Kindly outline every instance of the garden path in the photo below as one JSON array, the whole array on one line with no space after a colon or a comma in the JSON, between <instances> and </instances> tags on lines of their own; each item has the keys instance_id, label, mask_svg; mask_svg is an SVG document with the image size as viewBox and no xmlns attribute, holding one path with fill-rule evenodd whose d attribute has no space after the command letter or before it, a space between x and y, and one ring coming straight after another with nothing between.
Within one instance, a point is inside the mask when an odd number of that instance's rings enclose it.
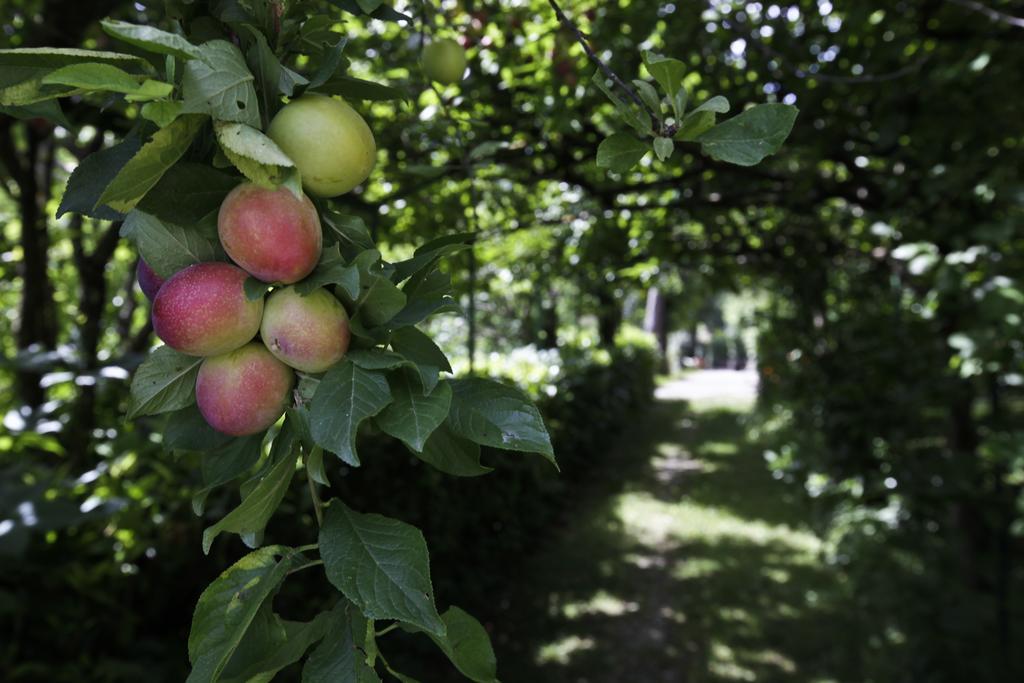
<instances>
[{"instance_id":1,"label":"garden path","mask_svg":"<svg viewBox=\"0 0 1024 683\"><path fill-rule=\"evenodd\" d=\"M692 683L739 681L856 681L850 654L855 633L838 574L825 563L820 539L810 530L812 513L801 487L772 477L749 416L757 393L755 372L697 371L659 387L655 404L616 445L551 543L528 563L513 595L505 597L510 619L502 619L496 634L500 678L507 683Z\"/></svg>"}]
</instances>

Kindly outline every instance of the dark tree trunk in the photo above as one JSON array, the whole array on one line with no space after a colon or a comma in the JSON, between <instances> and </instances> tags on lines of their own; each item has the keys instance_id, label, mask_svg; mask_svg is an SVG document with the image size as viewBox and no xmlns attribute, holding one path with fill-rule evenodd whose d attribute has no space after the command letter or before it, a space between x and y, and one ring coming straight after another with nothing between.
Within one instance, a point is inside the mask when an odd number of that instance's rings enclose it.
<instances>
[{"instance_id":1,"label":"dark tree trunk","mask_svg":"<svg viewBox=\"0 0 1024 683\"><path fill-rule=\"evenodd\" d=\"M661 359L660 363L662 372L668 372L668 357L667 338L668 334L666 317L667 305L667 299L658 287L649 287L645 309L644 326L645 331L655 334L660 352Z\"/></svg>"},{"instance_id":2,"label":"dark tree trunk","mask_svg":"<svg viewBox=\"0 0 1024 683\"><path fill-rule=\"evenodd\" d=\"M477 262L475 254L475 247L471 245L468 251L468 296L467 317L468 327L467 350L469 358L469 372L473 375L477 343L476 306Z\"/></svg>"},{"instance_id":3,"label":"dark tree trunk","mask_svg":"<svg viewBox=\"0 0 1024 683\"><path fill-rule=\"evenodd\" d=\"M557 347L557 334L559 323L556 305L556 300L557 294L553 289L549 289L546 298L541 302L540 311L540 324L541 348L549 349Z\"/></svg>"},{"instance_id":4,"label":"dark tree trunk","mask_svg":"<svg viewBox=\"0 0 1024 683\"><path fill-rule=\"evenodd\" d=\"M48 134L40 133L31 125L27 125L25 163L17 179L19 188L18 200L21 223L20 243L23 253L21 268L22 292L17 339L18 351L51 350L56 346L57 328L52 285L47 272L49 237L45 208L49 199L53 162L53 140ZM37 408L45 399L45 392L39 384L39 373L32 371L22 370L17 373L18 392L22 403Z\"/></svg>"},{"instance_id":5,"label":"dark tree trunk","mask_svg":"<svg viewBox=\"0 0 1024 683\"><path fill-rule=\"evenodd\" d=\"M598 329L600 344L606 348L613 348L615 344L615 338L622 321L622 310L612 291L602 288L597 290L598 308Z\"/></svg>"},{"instance_id":6,"label":"dark tree trunk","mask_svg":"<svg viewBox=\"0 0 1024 683\"><path fill-rule=\"evenodd\" d=\"M82 321L78 330L78 370L83 373L92 373L98 369L98 354L103 325L103 317L108 294L108 284L106 280L106 268L117 244L119 224L110 225L100 236L91 254L86 253L84 244L83 217L75 215L70 222L69 230L71 237L75 262L79 277L79 310ZM88 440L81 439L79 435L90 433L95 426L96 386L92 383L85 382L79 384L79 393L72 411L66 446L72 458L84 457L88 447Z\"/></svg>"}]
</instances>

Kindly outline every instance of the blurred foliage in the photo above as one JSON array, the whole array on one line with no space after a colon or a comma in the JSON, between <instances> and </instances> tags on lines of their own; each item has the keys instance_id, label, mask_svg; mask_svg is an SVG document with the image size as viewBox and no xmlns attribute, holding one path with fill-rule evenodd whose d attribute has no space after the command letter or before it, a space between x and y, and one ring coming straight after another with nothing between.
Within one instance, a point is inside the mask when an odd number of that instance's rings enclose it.
<instances>
[{"instance_id":1,"label":"blurred foliage","mask_svg":"<svg viewBox=\"0 0 1024 683\"><path fill-rule=\"evenodd\" d=\"M767 455L778 476L801 482L817 504L833 567L849 581L862 613L860 681L1002 681L1020 678L1024 648L1024 435L1020 431L1024 374L1024 263L1021 101L1024 58L1019 1L990 0L987 4L916 0L885 3L596 1L565 8L624 77L643 77L641 47L684 60L692 103L721 92L735 102L795 102L803 112L783 151L755 169L727 167L680 145L670 165L649 157L628 174L610 174L593 163L597 145L618 126L614 109L588 79L594 69L542 0L446 2L412 27L357 20L345 25L354 72L405 90L409 99L361 104L381 149L379 168L364 191L346 196L347 211L362 215L393 258L441 232L474 229L478 246L449 265L472 321L449 317L442 330L448 351L473 346L476 370L521 378L544 401L564 474L557 479L509 456L487 456L504 476L444 482L424 465L414 481L388 475L403 456L376 437L382 455L362 471L341 473L345 495L381 498L395 515L424 527L437 562L460 567L475 608L493 582L514 580L506 566L571 498L571 486L643 393L651 356L616 351L613 341L623 321L640 322L648 287L665 292L672 329L688 329L715 292L757 289L762 426L775 444ZM151 340L130 252L103 221L52 218L71 167L130 127L136 108L114 100L97 114L89 107L66 107L70 128L0 117L0 388L5 399L1 444L3 545L27 543L20 558L2 561L0 677L9 680L140 680L155 669L178 681L185 663L175 660L190 617L180 610L228 557L203 562L195 551L203 524L187 507L196 464L157 457L160 424L124 422L125 378ZM159 5L69 0L6 0L1 15L0 47L51 44L108 46L95 21L106 14L133 21L159 17ZM425 86L416 66L420 32L459 37L470 53L470 78L441 92ZM310 525L309 510L294 509L277 524ZM210 515L230 509L230 500L210 500ZM71 510L103 518L67 524ZM27 537L13 525L31 521L38 533Z\"/></svg>"}]
</instances>

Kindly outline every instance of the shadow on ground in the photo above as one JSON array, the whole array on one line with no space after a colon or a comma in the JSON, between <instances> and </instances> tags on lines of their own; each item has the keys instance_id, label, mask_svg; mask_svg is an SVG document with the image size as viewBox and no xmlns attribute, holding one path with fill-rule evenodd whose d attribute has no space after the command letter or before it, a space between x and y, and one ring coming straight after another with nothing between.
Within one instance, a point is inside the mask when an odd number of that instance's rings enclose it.
<instances>
[{"instance_id":1,"label":"shadow on ground","mask_svg":"<svg viewBox=\"0 0 1024 683\"><path fill-rule=\"evenodd\" d=\"M805 525L810 515L800 491L770 477L758 446L745 440L744 409L661 400L644 416L593 478L571 518L545 551L527 563L516 584L494 607L495 641L501 679L507 683L628 683L756 681L857 681L854 657L842 644L854 642L856 625L843 608L843 588L838 577L821 561L819 541Z\"/></svg>"}]
</instances>

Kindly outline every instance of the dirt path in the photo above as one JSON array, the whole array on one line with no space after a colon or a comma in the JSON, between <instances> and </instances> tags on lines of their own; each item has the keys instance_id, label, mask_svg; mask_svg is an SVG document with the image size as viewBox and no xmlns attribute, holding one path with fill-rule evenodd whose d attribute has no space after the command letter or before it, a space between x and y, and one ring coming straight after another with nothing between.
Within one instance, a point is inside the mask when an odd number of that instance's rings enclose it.
<instances>
[{"instance_id":1,"label":"dirt path","mask_svg":"<svg viewBox=\"0 0 1024 683\"><path fill-rule=\"evenodd\" d=\"M522 590L510 599L509 618L498 641L500 672L505 683L683 683L711 681L854 681L844 648L852 629L836 603L843 590L821 558L821 541L807 529L810 512L800 490L774 479L764 464L762 447L748 439L746 416L756 393L755 374L705 370L659 388L655 405L618 444L556 542L527 566Z\"/></svg>"}]
</instances>

